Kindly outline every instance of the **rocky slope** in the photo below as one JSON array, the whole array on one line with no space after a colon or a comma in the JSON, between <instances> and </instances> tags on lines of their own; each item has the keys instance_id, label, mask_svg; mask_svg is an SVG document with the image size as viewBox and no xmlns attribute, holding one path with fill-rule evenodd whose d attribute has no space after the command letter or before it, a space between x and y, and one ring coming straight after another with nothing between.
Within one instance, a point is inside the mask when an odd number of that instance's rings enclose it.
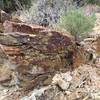
<instances>
[{"instance_id":1,"label":"rocky slope","mask_svg":"<svg viewBox=\"0 0 100 100\"><path fill-rule=\"evenodd\" d=\"M0 20L1 18L0 24L1 22L0 31L1 31L0 36L0 100L51 100L49 99L56 100L71 100L75 99L84 100L90 100L95 99L95 100L99 98L100 81L99 77L100 73L99 71L100 65L100 36L98 35L94 36L90 34L90 37L78 44L75 42L74 37L67 33L62 32L49 29L49 28L37 25L23 23L19 20L13 19L7 14L1 12ZM97 33L95 29L93 33Z\"/></svg>"}]
</instances>

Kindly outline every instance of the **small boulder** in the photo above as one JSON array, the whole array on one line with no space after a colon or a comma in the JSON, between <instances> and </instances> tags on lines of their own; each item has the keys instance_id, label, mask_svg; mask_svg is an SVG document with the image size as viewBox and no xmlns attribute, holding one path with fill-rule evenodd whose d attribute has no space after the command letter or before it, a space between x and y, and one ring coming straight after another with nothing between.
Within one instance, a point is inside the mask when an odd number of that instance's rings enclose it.
<instances>
[{"instance_id":1,"label":"small boulder","mask_svg":"<svg viewBox=\"0 0 100 100\"><path fill-rule=\"evenodd\" d=\"M11 16L4 11L0 9L0 23L2 23L7 20L10 20L11 18Z\"/></svg>"},{"instance_id":2,"label":"small boulder","mask_svg":"<svg viewBox=\"0 0 100 100\"><path fill-rule=\"evenodd\" d=\"M53 80L52 83L53 84L57 85L63 90L67 90L69 88L70 82L72 79L72 75L71 77L70 72L66 72L68 73L57 74L54 76L52 80Z\"/></svg>"}]
</instances>

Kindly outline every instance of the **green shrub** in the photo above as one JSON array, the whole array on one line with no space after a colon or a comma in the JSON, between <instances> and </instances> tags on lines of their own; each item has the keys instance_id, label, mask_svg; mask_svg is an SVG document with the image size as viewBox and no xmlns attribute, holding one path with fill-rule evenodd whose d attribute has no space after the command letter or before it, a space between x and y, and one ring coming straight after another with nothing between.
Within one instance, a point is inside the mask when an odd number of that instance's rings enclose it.
<instances>
[{"instance_id":1,"label":"green shrub","mask_svg":"<svg viewBox=\"0 0 100 100\"><path fill-rule=\"evenodd\" d=\"M100 6L100 0L75 0L75 1L78 5L79 6L83 6L87 4L95 4Z\"/></svg>"},{"instance_id":2,"label":"green shrub","mask_svg":"<svg viewBox=\"0 0 100 100\"><path fill-rule=\"evenodd\" d=\"M22 9L23 7L27 8L30 7L31 3L31 0L0 0L0 9L2 9L6 11L7 12L12 12L18 9Z\"/></svg>"},{"instance_id":3,"label":"green shrub","mask_svg":"<svg viewBox=\"0 0 100 100\"><path fill-rule=\"evenodd\" d=\"M100 0L86 0L84 1L91 4L95 4L100 5Z\"/></svg>"},{"instance_id":4,"label":"green shrub","mask_svg":"<svg viewBox=\"0 0 100 100\"><path fill-rule=\"evenodd\" d=\"M78 36L82 36L84 32L85 33L91 31L94 25L95 21L95 15L89 16L85 16L83 12L81 10L75 9L76 10L71 10L66 12L65 14L61 16L59 24L61 27L65 29L73 35L77 37Z\"/></svg>"}]
</instances>

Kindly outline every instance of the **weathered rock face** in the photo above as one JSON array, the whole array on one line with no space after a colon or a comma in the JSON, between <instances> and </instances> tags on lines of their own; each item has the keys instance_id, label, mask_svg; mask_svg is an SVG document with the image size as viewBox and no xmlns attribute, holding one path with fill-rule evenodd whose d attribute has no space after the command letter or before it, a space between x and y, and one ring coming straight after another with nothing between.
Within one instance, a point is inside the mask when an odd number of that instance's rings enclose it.
<instances>
[{"instance_id":1,"label":"weathered rock face","mask_svg":"<svg viewBox=\"0 0 100 100\"><path fill-rule=\"evenodd\" d=\"M13 21L12 22L10 21L5 21L3 25L4 27L4 32L20 32L30 34L35 34L39 32L40 31L44 30L45 28L41 26L37 25L30 25L23 23L17 23Z\"/></svg>"},{"instance_id":2,"label":"weathered rock face","mask_svg":"<svg viewBox=\"0 0 100 100\"><path fill-rule=\"evenodd\" d=\"M74 49L73 60L73 66L77 68L78 67L84 63L87 62L88 58L86 58L86 52L84 48L82 47L76 47L75 51ZM88 56L90 56L89 53Z\"/></svg>"},{"instance_id":3,"label":"weathered rock face","mask_svg":"<svg viewBox=\"0 0 100 100\"><path fill-rule=\"evenodd\" d=\"M66 58L67 57L69 52L67 51L68 47L72 46L73 44L73 43L70 38L65 35L63 35L57 32L42 32L36 35L29 35L21 33L0 33L0 43L5 53L11 60L11 62L17 66L16 71L20 74L19 79L23 81L28 80L28 81L32 79L33 76L38 74L55 71L62 69L67 66L67 61L69 59L71 60L69 61L68 62L70 63L72 62L72 58ZM2 54L1 52L0 56ZM2 60L2 57L1 58ZM25 82L24 83L25 85Z\"/></svg>"},{"instance_id":4,"label":"weathered rock face","mask_svg":"<svg viewBox=\"0 0 100 100\"><path fill-rule=\"evenodd\" d=\"M6 20L10 20L11 18L11 16L2 10L0 8L0 23L2 23Z\"/></svg>"},{"instance_id":5,"label":"weathered rock face","mask_svg":"<svg viewBox=\"0 0 100 100\"><path fill-rule=\"evenodd\" d=\"M1 34L4 30L3 24L1 22L0 24L0 32Z\"/></svg>"},{"instance_id":6,"label":"weathered rock face","mask_svg":"<svg viewBox=\"0 0 100 100\"><path fill-rule=\"evenodd\" d=\"M11 18L11 16L4 11L0 9L0 32L4 32L4 29L3 24L6 20L10 20Z\"/></svg>"},{"instance_id":7,"label":"weathered rock face","mask_svg":"<svg viewBox=\"0 0 100 100\"><path fill-rule=\"evenodd\" d=\"M2 65L5 59L7 59L7 56L2 49L1 44L0 46L0 67Z\"/></svg>"},{"instance_id":8,"label":"weathered rock face","mask_svg":"<svg viewBox=\"0 0 100 100\"><path fill-rule=\"evenodd\" d=\"M100 37L98 37L97 40L97 53L99 53L100 55Z\"/></svg>"},{"instance_id":9,"label":"weathered rock face","mask_svg":"<svg viewBox=\"0 0 100 100\"><path fill-rule=\"evenodd\" d=\"M68 51L67 49L73 45L73 43L71 39L72 38L67 37L67 35L63 35L57 32L42 32L36 35L28 35L21 33L12 33L6 34L8 33L2 34L0 34L0 42L3 48L3 49L7 55L12 56L16 56L16 59L18 59L18 57L23 60L20 60L15 62L19 63L20 61L25 60L33 65L37 65L39 68L39 66L48 70L48 68L57 68L62 66L63 68L66 64L66 60L67 60L66 56L68 55Z\"/></svg>"}]
</instances>

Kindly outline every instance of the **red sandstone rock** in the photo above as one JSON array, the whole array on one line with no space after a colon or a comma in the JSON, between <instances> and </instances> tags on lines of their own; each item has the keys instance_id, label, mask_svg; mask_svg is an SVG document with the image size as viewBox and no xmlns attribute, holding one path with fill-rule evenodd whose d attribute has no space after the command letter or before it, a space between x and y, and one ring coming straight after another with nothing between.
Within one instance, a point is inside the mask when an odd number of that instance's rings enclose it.
<instances>
[{"instance_id":1,"label":"red sandstone rock","mask_svg":"<svg viewBox=\"0 0 100 100\"><path fill-rule=\"evenodd\" d=\"M3 46L2 44L3 49L7 55L11 55L11 56L15 55L13 56L17 55L21 55L21 51L22 51L20 48L11 46Z\"/></svg>"}]
</instances>

